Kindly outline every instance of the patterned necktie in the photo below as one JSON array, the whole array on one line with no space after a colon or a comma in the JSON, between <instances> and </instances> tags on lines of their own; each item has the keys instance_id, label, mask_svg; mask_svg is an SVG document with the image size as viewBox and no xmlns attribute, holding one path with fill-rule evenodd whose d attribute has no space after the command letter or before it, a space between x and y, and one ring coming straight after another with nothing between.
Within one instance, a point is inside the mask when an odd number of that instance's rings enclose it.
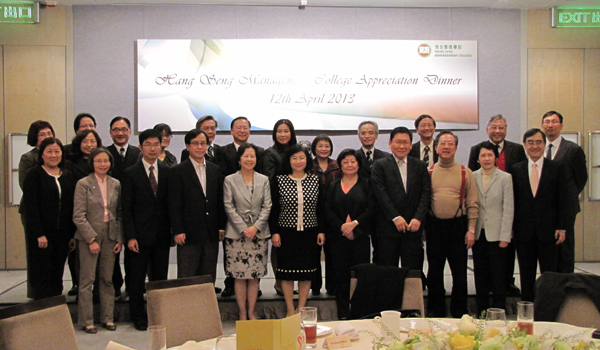
<instances>
[{"instance_id":1,"label":"patterned necktie","mask_svg":"<svg viewBox=\"0 0 600 350\"><path fill-rule=\"evenodd\" d=\"M369 168L370 168L373 162L372 158L371 157L372 151L367 151L366 154L368 164Z\"/></svg>"},{"instance_id":2,"label":"patterned necktie","mask_svg":"<svg viewBox=\"0 0 600 350\"><path fill-rule=\"evenodd\" d=\"M534 197L536 196L537 188L538 190L539 180L539 174L537 168L537 163L533 163L531 171L531 181L530 179L531 185L531 189Z\"/></svg>"},{"instance_id":3,"label":"patterned necktie","mask_svg":"<svg viewBox=\"0 0 600 350\"><path fill-rule=\"evenodd\" d=\"M550 160L552 160L552 146L554 145L550 144L549 144L546 154L546 156L545 157Z\"/></svg>"},{"instance_id":4,"label":"patterned necktie","mask_svg":"<svg viewBox=\"0 0 600 350\"><path fill-rule=\"evenodd\" d=\"M208 148L206 156L207 156L208 160L213 161L214 157L213 152L213 147L211 144Z\"/></svg>"},{"instance_id":5,"label":"patterned necktie","mask_svg":"<svg viewBox=\"0 0 600 350\"><path fill-rule=\"evenodd\" d=\"M121 146L120 151L119 153L123 161L125 158L125 149L126 148L122 147Z\"/></svg>"},{"instance_id":6,"label":"patterned necktie","mask_svg":"<svg viewBox=\"0 0 600 350\"><path fill-rule=\"evenodd\" d=\"M429 146L426 146L424 149L424 153L423 160L428 166L430 165L429 162L430 159L429 154L430 149Z\"/></svg>"},{"instance_id":7,"label":"patterned necktie","mask_svg":"<svg viewBox=\"0 0 600 350\"><path fill-rule=\"evenodd\" d=\"M154 167L152 164L149 169L149 177L150 185L155 196L157 195L157 183L156 178L154 174Z\"/></svg>"}]
</instances>

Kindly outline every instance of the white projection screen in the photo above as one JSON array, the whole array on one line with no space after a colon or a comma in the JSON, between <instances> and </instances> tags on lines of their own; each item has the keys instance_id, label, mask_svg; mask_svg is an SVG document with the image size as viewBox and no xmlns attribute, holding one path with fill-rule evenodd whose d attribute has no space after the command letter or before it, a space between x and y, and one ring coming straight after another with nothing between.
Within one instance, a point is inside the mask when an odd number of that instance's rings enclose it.
<instances>
[{"instance_id":1,"label":"white projection screen","mask_svg":"<svg viewBox=\"0 0 600 350\"><path fill-rule=\"evenodd\" d=\"M356 126L363 120L375 120L383 130L403 125L412 128L415 119L422 114L435 116L438 129L473 130L478 129L478 83L477 42L452 40L304 40L297 39L233 40L167 40L141 39L137 41L136 60L136 107L138 131L153 127L157 123L168 123L175 132L184 132L194 128L197 120L204 115L213 115L218 121L220 130L229 130L230 121L240 115L252 120L252 130L270 130L278 119L286 118L292 120L296 130L330 130L341 131L356 130Z\"/></svg>"}]
</instances>

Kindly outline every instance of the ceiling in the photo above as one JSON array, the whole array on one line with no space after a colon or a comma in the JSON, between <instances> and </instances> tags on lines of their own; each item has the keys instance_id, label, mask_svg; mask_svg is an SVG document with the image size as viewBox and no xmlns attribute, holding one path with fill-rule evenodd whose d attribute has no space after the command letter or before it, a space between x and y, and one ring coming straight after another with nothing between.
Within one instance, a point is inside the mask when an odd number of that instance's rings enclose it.
<instances>
[{"instance_id":1,"label":"ceiling","mask_svg":"<svg viewBox=\"0 0 600 350\"><path fill-rule=\"evenodd\" d=\"M121 5L146 4L169 5L239 5L262 6L286 6L295 7L299 6L301 1L307 1L306 7L381 7L385 8L400 7L438 7L442 8L449 7L464 7L510 9L545 9L556 6L600 6L600 0L56 0L59 5Z\"/></svg>"}]
</instances>

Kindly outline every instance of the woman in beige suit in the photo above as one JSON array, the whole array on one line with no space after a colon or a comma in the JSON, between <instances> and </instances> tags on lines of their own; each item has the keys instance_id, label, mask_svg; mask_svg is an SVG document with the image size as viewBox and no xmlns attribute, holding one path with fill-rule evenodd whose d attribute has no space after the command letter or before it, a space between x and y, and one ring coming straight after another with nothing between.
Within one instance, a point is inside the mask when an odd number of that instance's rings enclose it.
<instances>
[{"instance_id":1,"label":"woman in beige suit","mask_svg":"<svg viewBox=\"0 0 600 350\"><path fill-rule=\"evenodd\" d=\"M120 199L121 187L119 181L107 175L113 164L111 153L102 146L93 150L89 157L89 166L94 172L80 180L77 184L75 192L73 220L77 228L75 237L78 241L80 256L80 273L78 315L78 323L86 333L95 334L97 330L94 325L93 316L92 286L94 282L97 264L98 269L101 309L101 321L105 328L112 331L116 330L116 326L113 322L114 294L112 278L115 256L122 248L121 206Z\"/></svg>"},{"instance_id":2,"label":"woman in beige suit","mask_svg":"<svg viewBox=\"0 0 600 350\"><path fill-rule=\"evenodd\" d=\"M235 279L235 294L238 305L240 320L257 319L254 312L259 286L259 279L265 276L267 272L268 242L270 235L268 220L272 204L268 177L253 171L257 161L257 147L252 144L245 143L239 147L237 155L240 170L226 177L224 181L224 204L228 219L225 233L226 275Z\"/></svg>"},{"instance_id":3,"label":"woman in beige suit","mask_svg":"<svg viewBox=\"0 0 600 350\"><path fill-rule=\"evenodd\" d=\"M479 213L475 233L475 243L472 248L473 252L474 270L478 310L480 313L489 307L489 294L492 290L492 307L505 309L505 292L506 284L503 277L507 266L507 257L506 248L511 239L514 209L513 187L511 175L496 168L495 163L498 157L497 147L490 142L482 143L478 158L481 168L473 173L478 189Z\"/></svg>"}]
</instances>

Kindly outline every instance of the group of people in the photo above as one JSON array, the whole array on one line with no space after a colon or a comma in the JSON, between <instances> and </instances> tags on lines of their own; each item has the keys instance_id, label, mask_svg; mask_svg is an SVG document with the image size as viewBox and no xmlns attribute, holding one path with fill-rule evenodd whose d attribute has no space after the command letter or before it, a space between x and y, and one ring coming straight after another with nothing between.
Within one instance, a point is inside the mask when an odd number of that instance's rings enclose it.
<instances>
[{"instance_id":1,"label":"group of people","mask_svg":"<svg viewBox=\"0 0 600 350\"><path fill-rule=\"evenodd\" d=\"M542 129L528 129L520 145L506 140L508 122L500 115L490 117L486 130L490 139L471 147L468 168L455 161L459 138L450 131L440 131L434 139L436 121L429 115L420 115L414 123L421 140L413 144L413 133L404 126L392 129L388 143L391 154L374 147L379 135L377 123L368 120L358 125L359 149L343 149L334 161L332 139L321 133L307 147L298 141L291 120L277 120L272 131L273 145L265 150L249 142L251 123L245 116L233 119L229 128L234 142L224 146L213 144L219 122L212 116L200 117L194 129L185 134L181 163L167 150L172 135L168 125L160 124L139 134L139 147L129 146L130 120L116 116L109 126L114 144L103 149L94 118L89 113L75 118L77 137L64 148L48 122L33 122L27 140L35 148L23 156L20 168L23 192L22 212L28 244L28 274L33 298L62 294L62 272L69 249L79 252L78 288L79 302L79 325L93 334L92 289L99 291L103 326L115 330L112 315L115 291L120 291L118 253L125 249L125 281L130 300L131 318L137 330L148 328L143 296L146 274L150 280L167 279L170 244L177 244L177 274L178 278L210 274L215 281L219 246L223 243L226 278L223 295L236 295L240 319L256 319L255 307L261 278L267 276L268 240L272 242L271 261L276 280L275 290L284 296L288 315L295 314L294 293L298 293L298 308L305 306L309 293L320 294L322 279L320 257L325 248L326 290L336 296L339 319L348 318L351 266L372 261L380 266L396 266L423 271L425 242L427 258L428 315L446 317L443 269L449 261L453 282L450 312L454 318L467 313L467 249L473 249L478 311L488 309L492 291L492 306L504 308L506 292L514 287L513 276L516 247L521 275L522 299L532 301L538 260L541 271L574 272L574 220L579 208L578 196L588 180L583 149L560 136L564 118L553 110L542 117Z\"/></svg>"}]
</instances>

